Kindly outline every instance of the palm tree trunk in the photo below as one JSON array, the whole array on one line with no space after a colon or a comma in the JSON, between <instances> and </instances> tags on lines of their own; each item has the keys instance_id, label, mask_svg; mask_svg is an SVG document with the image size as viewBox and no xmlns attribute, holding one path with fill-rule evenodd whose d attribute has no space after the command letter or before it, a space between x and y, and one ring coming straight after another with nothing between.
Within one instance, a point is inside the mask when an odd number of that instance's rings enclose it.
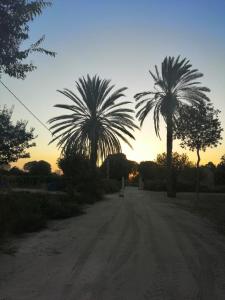
<instances>
[{"instance_id":1,"label":"palm tree trunk","mask_svg":"<svg viewBox=\"0 0 225 300\"><path fill-rule=\"evenodd\" d=\"M172 156L173 138L173 126L172 115L170 112L167 117L167 196L170 197L176 197L176 193L174 187L173 179L172 160Z\"/></svg>"},{"instance_id":2,"label":"palm tree trunk","mask_svg":"<svg viewBox=\"0 0 225 300\"><path fill-rule=\"evenodd\" d=\"M201 149L197 148L197 157L196 172L196 197L198 201L199 199L199 195L200 179L200 171L199 167L200 161L200 150Z\"/></svg>"},{"instance_id":3,"label":"palm tree trunk","mask_svg":"<svg viewBox=\"0 0 225 300\"><path fill-rule=\"evenodd\" d=\"M97 155L97 141L95 137L95 135L92 139L91 144L91 152L90 157L91 167L94 174L96 171Z\"/></svg>"}]
</instances>

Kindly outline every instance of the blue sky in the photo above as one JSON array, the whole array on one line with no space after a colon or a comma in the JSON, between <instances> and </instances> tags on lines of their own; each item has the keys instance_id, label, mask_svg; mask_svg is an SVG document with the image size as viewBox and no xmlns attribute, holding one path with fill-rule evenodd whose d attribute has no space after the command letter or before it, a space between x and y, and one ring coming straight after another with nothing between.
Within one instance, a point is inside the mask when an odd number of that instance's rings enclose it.
<instances>
[{"instance_id":1,"label":"blue sky","mask_svg":"<svg viewBox=\"0 0 225 300\"><path fill-rule=\"evenodd\" d=\"M98 73L101 77L112 79L118 88L126 85L129 89L126 94L128 99L133 101L133 95L138 92L151 89L153 84L148 72L155 64L159 65L166 55L181 56L189 58L194 66L204 73L203 84L211 89L210 96L214 105L222 111L221 116L223 127L225 127L225 75L225 4L225 0L209 1L205 0L187 1L157 1L145 0L133 1L124 0L118 1L78 0L55 0L51 8L46 9L42 16L37 18L31 25L31 42L37 40L42 34L46 34L45 46L56 51L59 55L54 59L38 55L29 58L38 66L38 70L30 74L25 81L20 81L6 77L2 78L19 97L45 122L50 118L61 113L60 109L52 108L55 103L66 103L68 100L56 92L57 89L68 88L73 89L75 80L82 75ZM146 121L141 131L136 132L136 140L133 144L133 151L123 144L123 150L129 158L137 161L154 159L158 153L165 151L165 127L162 121L162 141L156 138L153 127L152 114ZM1 97L0 104L15 105L14 114L15 119L22 118L28 120L30 125L36 128L37 137L37 147L31 151L32 159L45 159L51 162L55 169L55 162L59 154L55 145L47 146L51 136L1 87ZM212 160L217 162L225 152L224 143L216 149L207 151L203 156L203 163ZM175 141L174 151L183 152ZM19 166L23 165L26 161L19 161ZM194 154L190 158L195 159Z\"/></svg>"}]
</instances>

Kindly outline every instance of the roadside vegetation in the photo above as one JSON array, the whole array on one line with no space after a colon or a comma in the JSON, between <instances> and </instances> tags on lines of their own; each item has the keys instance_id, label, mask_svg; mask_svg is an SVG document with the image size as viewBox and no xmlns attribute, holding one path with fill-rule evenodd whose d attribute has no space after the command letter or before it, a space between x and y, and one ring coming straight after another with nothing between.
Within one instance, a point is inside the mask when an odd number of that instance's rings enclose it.
<instances>
[{"instance_id":1,"label":"roadside vegetation","mask_svg":"<svg viewBox=\"0 0 225 300\"><path fill-rule=\"evenodd\" d=\"M72 199L66 195L48 194L39 193L19 192L11 192L9 193L1 194L0 199L0 237L5 237L11 234L20 234L26 232L31 232L39 230L47 226L47 220L57 219L61 219L79 215L82 211L78 204L77 199Z\"/></svg>"},{"instance_id":2,"label":"roadside vegetation","mask_svg":"<svg viewBox=\"0 0 225 300\"><path fill-rule=\"evenodd\" d=\"M172 203L173 203L179 207L199 216L200 216L206 220L210 221L220 233L225 234L225 220L224 216L225 208L225 195L224 197L225 188L223 193L212 194L210 193L201 193L197 201L194 193L180 193L177 199L173 199Z\"/></svg>"}]
</instances>

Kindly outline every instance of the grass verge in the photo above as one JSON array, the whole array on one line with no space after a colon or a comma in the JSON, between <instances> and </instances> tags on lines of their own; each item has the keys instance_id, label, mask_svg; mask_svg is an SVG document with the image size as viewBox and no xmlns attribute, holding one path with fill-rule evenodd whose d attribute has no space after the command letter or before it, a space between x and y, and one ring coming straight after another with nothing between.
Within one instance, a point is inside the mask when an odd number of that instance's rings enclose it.
<instances>
[{"instance_id":1,"label":"grass verge","mask_svg":"<svg viewBox=\"0 0 225 300\"><path fill-rule=\"evenodd\" d=\"M196 197L194 193L181 193L177 195L177 198L173 199L173 203L177 205L182 208L187 210L194 214L196 214L209 220L215 225L219 232L221 232L225 235L225 194L215 194L201 193L197 202Z\"/></svg>"}]
</instances>

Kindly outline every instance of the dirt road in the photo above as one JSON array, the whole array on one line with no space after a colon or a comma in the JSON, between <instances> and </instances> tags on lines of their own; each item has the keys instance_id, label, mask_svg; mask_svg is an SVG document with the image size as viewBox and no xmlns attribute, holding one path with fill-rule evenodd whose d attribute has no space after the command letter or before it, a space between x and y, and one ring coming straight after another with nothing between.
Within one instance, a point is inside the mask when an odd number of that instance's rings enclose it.
<instances>
[{"instance_id":1,"label":"dirt road","mask_svg":"<svg viewBox=\"0 0 225 300\"><path fill-rule=\"evenodd\" d=\"M108 201L98 203L87 210L87 214L75 218L53 223L49 229L27 236L14 242L19 248L14 256L0 254L0 299L13 300L142 300L146 299L193 300L197 299L208 300L225 299L225 238L215 232L209 223L195 216L168 203L163 193L158 193L139 191L135 188L128 188L125 193L125 198L119 198L118 195L110 196Z\"/></svg>"}]
</instances>

